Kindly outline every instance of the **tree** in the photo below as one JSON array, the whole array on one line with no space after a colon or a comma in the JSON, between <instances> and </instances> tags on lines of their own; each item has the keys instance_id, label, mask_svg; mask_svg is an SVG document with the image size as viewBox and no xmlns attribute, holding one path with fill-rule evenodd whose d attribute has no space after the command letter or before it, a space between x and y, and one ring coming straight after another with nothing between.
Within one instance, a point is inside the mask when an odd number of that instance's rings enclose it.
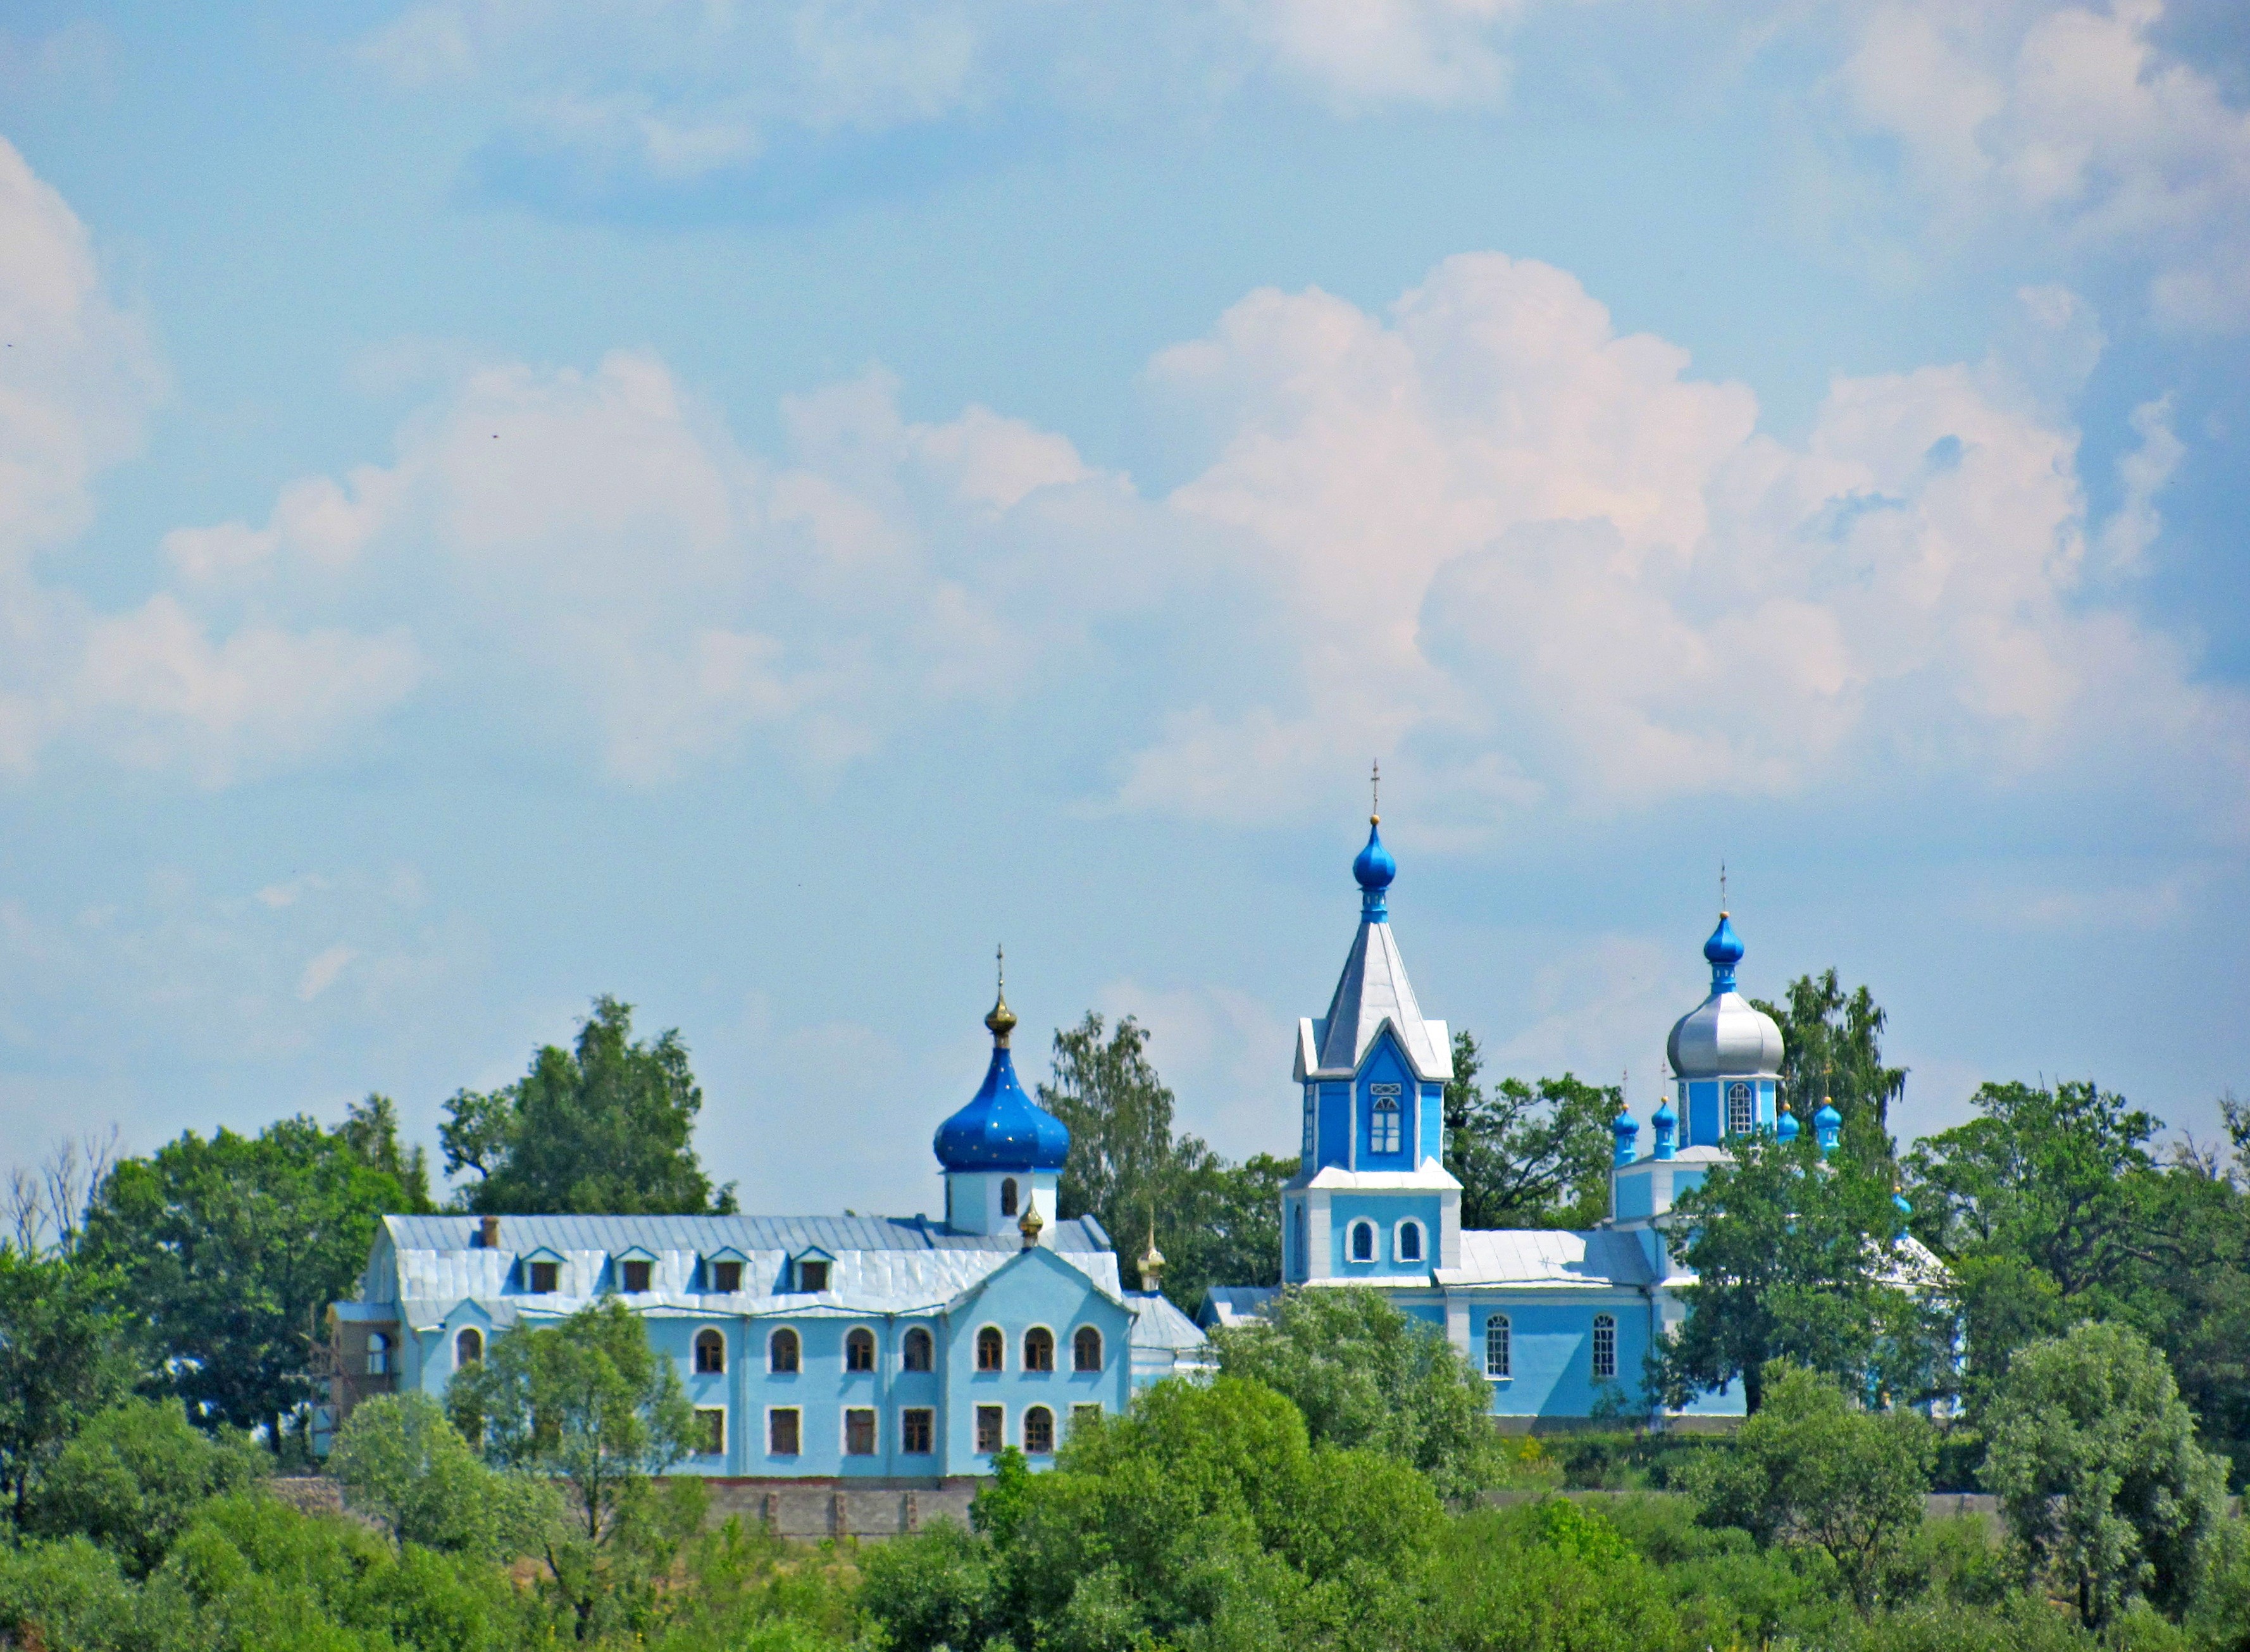
<instances>
[{"instance_id":1,"label":"tree","mask_svg":"<svg viewBox=\"0 0 2250 1652\"><path fill-rule=\"evenodd\" d=\"M2147 1147L2159 1122L2088 1082L2065 1082L2051 1088L2013 1082L1986 1083L1971 1099L1981 1117L1919 1142L1904 1159L1915 1232L1946 1261L1957 1284L1966 1323L1968 1373L1972 1393L1980 1395L2004 1373L2014 1347L2061 1331L2086 1311L2116 1303L2152 1254L2157 1171Z\"/></svg>"},{"instance_id":2,"label":"tree","mask_svg":"<svg viewBox=\"0 0 2250 1652\"><path fill-rule=\"evenodd\" d=\"M1819 976L1805 976L1790 984L1782 1006L1753 999L1754 1006L1776 1020L1784 1039L1783 1094L1807 1125L1824 1098L1832 1101L1845 1119L1845 1146L1862 1159L1890 1159L1892 1149L1888 1131L1888 1109L1901 1096L1908 1069L1884 1066L1879 1043L1888 1019L1864 984L1846 995L1832 966Z\"/></svg>"},{"instance_id":3,"label":"tree","mask_svg":"<svg viewBox=\"0 0 2250 1652\"><path fill-rule=\"evenodd\" d=\"M347 1125L333 1134L302 1115L276 1123L252 1138L220 1128L208 1141L188 1131L148 1158L121 1161L103 1183L89 1212L79 1255L120 1275L121 1297L145 1323L169 1390L183 1398L197 1422L267 1428L270 1446L280 1450L290 1416L316 1395L310 1362L326 1308L347 1293L364 1266L380 1213L404 1209L410 1196L396 1177L365 1162Z\"/></svg>"},{"instance_id":4,"label":"tree","mask_svg":"<svg viewBox=\"0 0 2250 1652\"><path fill-rule=\"evenodd\" d=\"M1529 1084L1514 1078L1501 1080L1488 1094L1477 1082L1483 1063L1474 1035L1463 1029L1453 1036L1454 1075L1444 1095L1446 1168L1462 1183L1461 1223L1468 1228L1590 1227L1607 1214L1609 1172L1614 1151L1611 1123L1622 1103L1619 1088L1587 1085L1569 1074Z\"/></svg>"},{"instance_id":5,"label":"tree","mask_svg":"<svg viewBox=\"0 0 2250 1652\"><path fill-rule=\"evenodd\" d=\"M1763 1373L1763 1404L1723 1449L1704 1452L1688 1462L1682 1487L1700 1502L1706 1521L1748 1529L1761 1544L1818 1548L1833 1562L1862 1615L1871 1614L1894 1580L1892 1574L1924 1523L1924 1499L1936 1454L1935 1430L1911 1411L1870 1412L1854 1407L1835 1379L1802 1366L1775 1361Z\"/></svg>"},{"instance_id":6,"label":"tree","mask_svg":"<svg viewBox=\"0 0 2250 1652\"><path fill-rule=\"evenodd\" d=\"M2056 1576L2074 1595L2081 1621L2090 1628L2104 1626L2137 1594L2176 1617L2191 1600L2225 1508L2224 1473L2218 1461L2196 1445L2194 1421L2161 1354L2128 1326L2088 1321L2019 1351L1994 1393L1985 1420L1989 1445L1984 1474L2034 1567Z\"/></svg>"},{"instance_id":7,"label":"tree","mask_svg":"<svg viewBox=\"0 0 2250 1652\"><path fill-rule=\"evenodd\" d=\"M210 1500L249 1488L268 1471L269 1455L240 1433L213 1435L191 1425L176 1399L158 1402L135 1399L95 1414L61 1455L38 1490L31 1509L31 1529L50 1537L85 1536L117 1555L126 1574L141 1578L154 1571Z\"/></svg>"},{"instance_id":8,"label":"tree","mask_svg":"<svg viewBox=\"0 0 2250 1652\"><path fill-rule=\"evenodd\" d=\"M444 1407L426 1393L376 1396L356 1406L338 1432L328 1469L349 1493L355 1510L383 1521L397 1542L502 1560L540 1548L546 1528L558 1510L551 1486L527 1476L493 1470L448 1420Z\"/></svg>"},{"instance_id":9,"label":"tree","mask_svg":"<svg viewBox=\"0 0 2250 1652\"><path fill-rule=\"evenodd\" d=\"M573 1531L556 1531L544 1547L549 1573L576 1614L580 1639L591 1635L611 1557L640 1559L653 1534L684 1538L695 1523L653 1496L648 1483L693 1450L694 1414L673 1362L652 1351L639 1319L612 1296L547 1327L521 1324L494 1339L483 1362L456 1372L447 1394L451 1417L463 1435L480 1441L491 1464L549 1478L563 1488ZM700 1487L684 1481L675 1490L700 1497Z\"/></svg>"},{"instance_id":10,"label":"tree","mask_svg":"<svg viewBox=\"0 0 2250 1652\"><path fill-rule=\"evenodd\" d=\"M396 1103L387 1096L372 1092L362 1102L349 1104L345 1122L335 1132L342 1144L369 1168L390 1176L399 1184L403 1196L399 1213L430 1213L437 1208L431 1197L426 1151L420 1144L403 1150L399 1141Z\"/></svg>"},{"instance_id":11,"label":"tree","mask_svg":"<svg viewBox=\"0 0 2250 1652\"><path fill-rule=\"evenodd\" d=\"M549 1045L536 1052L525 1078L489 1094L461 1090L447 1102L439 1135L448 1175L473 1170L477 1177L459 1196L467 1210L495 1213L727 1213L735 1209L732 1183L714 1192L692 1146L692 1132L703 1101L677 1029L665 1031L652 1043L632 1040L632 1006L605 994L597 999L571 1051Z\"/></svg>"},{"instance_id":12,"label":"tree","mask_svg":"<svg viewBox=\"0 0 2250 1652\"><path fill-rule=\"evenodd\" d=\"M1373 1289L1353 1288L1285 1290L1261 1321L1215 1332L1220 1373L1257 1382L1287 1398L1300 1410L1315 1442L1380 1452L1427 1474L1444 1496L1459 1502L1485 1488L1494 1472L1489 1385L1447 1341L1441 1329L1411 1318Z\"/></svg>"},{"instance_id":13,"label":"tree","mask_svg":"<svg viewBox=\"0 0 2250 1652\"><path fill-rule=\"evenodd\" d=\"M1280 1255L1280 1190L1300 1168L1299 1156L1255 1156L1242 1165L1232 1165L1194 1135L1174 1135L1174 1098L1148 1056L1149 1033L1128 1015L1110 1028L1100 1014L1090 1011L1079 1025L1054 1035L1052 1079L1037 1086L1039 1102L1071 1130L1071 1148L1057 1186L1059 1213L1065 1219L1092 1214L1110 1234L1123 1258L1136 1255L1151 1232L1167 1261L1165 1284L1172 1299L1192 1310L1211 1285L1278 1283Z\"/></svg>"},{"instance_id":14,"label":"tree","mask_svg":"<svg viewBox=\"0 0 2250 1652\"><path fill-rule=\"evenodd\" d=\"M35 1256L0 1242L0 1487L19 1526L27 1518L33 1489L87 1419L123 1396L134 1378L123 1337L125 1327L114 1307L117 1278L88 1261L63 1255Z\"/></svg>"},{"instance_id":15,"label":"tree","mask_svg":"<svg viewBox=\"0 0 2250 1652\"><path fill-rule=\"evenodd\" d=\"M1763 1133L1739 1139L1732 1164L1715 1165L1701 1184L1677 1198L1673 1241L1678 1257L1697 1277L1678 1292L1689 1311L1677 1337L1652 1355L1651 1385L1674 1407L1741 1379L1748 1410L1755 1414L1764 1402L1763 1372L1771 1360L1785 1358L1860 1386L1871 1374L1902 1399L1920 1398L1936 1380L1942 1331L1927 1324L1922 1305L1892 1282L1902 1262L1894 1241L1900 1217L1881 1179L1848 1160L1826 1161L1808 1130L1790 1144Z\"/></svg>"}]
</instances>

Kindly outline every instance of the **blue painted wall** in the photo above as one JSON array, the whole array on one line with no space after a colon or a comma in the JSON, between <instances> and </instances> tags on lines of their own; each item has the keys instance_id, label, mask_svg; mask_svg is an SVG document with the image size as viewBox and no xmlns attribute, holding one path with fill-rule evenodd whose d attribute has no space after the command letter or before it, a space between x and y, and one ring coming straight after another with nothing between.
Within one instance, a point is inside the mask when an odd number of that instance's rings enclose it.
<instances>
[{"instance_id":1,"label":"blue painted wall","mask_svg":"<svg viewBox=\"0 0 2250 1652\"><path fill-rule=\"evenodd\" d=\"M1419 1272L1435 1265L1435 1250L1440 1241L1440 1202L1437 1193L1338 1192L1330 1197L1329 1264L1331 1273L1338 1277L1367 1278L1405 1272ZM1418 1261L1402 1262L1395 1259L1396 1224L1409 1218L1420 1220L1423 1229L1423 1255ZM1372 1263L1349 1261L1349 1230L1355 1220L1372 1220L1377 1229L1377 1256Z\"/></svg>"},{"instance_id":2,"label":"blue painted wall","mask_svg":"<svg viewBox=\"0 0 2250 1652\"><path fill-rule=\"evenodd\" d=\"M1595 1315L1608 1314L1617 1324L1616 1385L1628 1399L1638 1394L1649 1332L1648 1304L1638 1296L1612 1299L1590 1294L1559 1299L1474 1301L1469 1314L1470 1358L1478 1369L1484 1369L1488 1320L1502 1314L1510 1321L1511 1376L1492 1381L1492 1410L1500 1416L1588 1416L1601 1389L1591 1372Z\"/></svg>"}]
</instances>

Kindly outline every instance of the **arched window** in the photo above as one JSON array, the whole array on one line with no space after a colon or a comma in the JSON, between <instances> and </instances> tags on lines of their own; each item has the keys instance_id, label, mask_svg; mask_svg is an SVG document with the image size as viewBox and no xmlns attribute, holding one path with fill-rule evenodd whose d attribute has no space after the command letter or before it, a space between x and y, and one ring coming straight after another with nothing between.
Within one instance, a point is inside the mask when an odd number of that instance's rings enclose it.
<instances>
[{"instance_id":1,"label":"arched window","mask_svg":"<svg viewBox=\"0 0 2250 1652\"><path fill-rule=\"evenodd\" d=\"M1592 1375L1597 1379L1615 1379L1617 1365L1616 1328L1614 1317L1606 1314L1597 1314L1594 1317L1592 1330Z\"/></svg>"},{"instance_id":2,"label":"arched window","mask_svg":"<svg viewBox=\"0 0 2250 1652\"><path fill-rule=\"evenodd\" d=\"M1074 1370L1081 1372L1098 1372L1102 1368L1102 1342L1101 1333L1095 1327L1087 1325L1078 1328L1073 1340Z\"/></svg>"},{"instance_id":3,"label":"arched window","mask_svg":"<svg viewBox=\"0 0 2250 1652\"><path fill-rule=\"evenodd\" d=\"M482 1332L474 1327L465 1327L458 1333L455 1339L455 1365L459 1368L480 1362L484 1350Z\"/></svg>"},{"instance_id":4,"label":"arched window","mask_svg":"<svg viewBox=\"0 0 2250 1652\"><path fill-rule=\"evenodd\" d=\"M776 1373L794 1373L799 1372L801 1364L801 1346L798 1336L792 1329L783 1327L775 1331L770 1340L770 1371Z\"/></svg>"},{"instance_id":5,"label":"arched window","mask_svg":"<svg viewBox=\"0 0 2250 1652\"><path fill-rule=\"evenodd\" d=\"M917 1327L908 1330L903 1341L902 1366L906 1372L926 1372L933 1369L934 1343L928 1331Z\"/></svg>"},{"instance_id":6,"label":"arched window","mask_svg":"<svg viewBox=\"0 0 2250 1652\"><path fill-rule=\"evenodd\" d=\"M1376 1236L1373 1224L1363 1220L1353 1223L1350 1231L1350 1260L1360 1262L1373 1261L1376 1255Z\"/></svg>"},{"instance_id":7,"label":"arched window","mask_svg":"<svg viewBox=\"0 0 2250 1652\"><path fill-rule=\"evenodd\" d=\"M1309 1271L1308 1253L1306 1234L1304 1206L1301 1204L1293 1206L1293 1241L1294 1262L1294 1273L1301 1278L1307 1276Z\"/></svg>"},{"instance_id":8,"label":"arched window","mask_svg":"<svg viewBox=\"0 0 2250 1652\"><path fill-rule=\"evenodd\" d=\"M367 1344L366 1367L368 1375L387 1375L390 1370L389 1355L390 1345L387 1336L381 1332L370 1332Z\"/></svg>"},{"instance_id":9,"label":"arched window","mask_svg":"<svg viewBox=\"0 0 2250 1652\"><path fill-rule=\"evenodd\" d=\"M1372 1154L1396 1154L1401 1150L1400 1085L1377 1085L1370 1088L1374 1097L1370 1113L1369 1148Z\"/></svg>"},{"instance_id":10,"label":"arched window","mask_svg":"<svg viewBox=\"0 0 2250 1652\"><path fill-rule=\"evenodd\" d=\"M976 1338L976 1369L980 1372L997 1372L1004 1369L1004 1340L998 1328L988 1325L978 1329Z\"/></svg>"},{"instance_id":11,"label":"arched window","mask_svg":"<svg viewBox=\"0 0 2250 1652\"><path fill-rule=\"evenodd\" d=\"M698 1332L694 1340L694 1369L699 1374L721 1374L726 1371L726 1345L723 1335L715 1329L707 1328Z\"/></svg>"},{"instance_id":12,"label":"arched window","mask_svg":"<svg viewBox=\"0 0 2250 1652\"><path fill-rule=\"evenodd\" d=\"M1054 1354L1054 1339L1052 1332L1044 1327L1034 1327L1025 1333L1024 1340L1023 1369L1028 1372L1050 1372L1053 1370Z\"/></svg>"},{"instance_id":13,"label":"arched window","mask_svg":"<svg viewBox=\"0 0 2250 1652\"><path fill-rule=\"evenodd\" d=\"M1396 1252L1398 1259L1402 1261L1418 1261L1422 1260L1422 1228L1418 1221L1408 1220L1401 1223L1397 1230Z\"/></svg>"},{"instance_id":14,"label":"arched window","mask_svg":"<svg viewBox=\"0 0 2250 1652\"><path fill-rule=\"evenodd\" d=\"M1013 1216L1018 1214L1018 1201L1019 1198L1018 1182L1012 1178L1004 1179L1001 1187L1001 1213L1004 1216Z\"/></svg>"},{"instance_id":15,"label":"arched window","mask_svg":"<svg viewBox=\"0 0 2250 1652\"><path fill-rule=\"evenodd\" d=\"M1023 1445L1026 1455L1038 1455L1052 1454L1054 1448L1054 1427L1053 1412L1044 1406L1034 1406L1026 1410L1023 1417Z\"/></svg>"},{"instance_id":16,"label":"arched window","mask_svg":"<svg viewBox=\"0 0 2250 1652\"><path fill-rule=\"evenodd\" d=\"M1487 1377L1507 1378L1512 1375L1511 1325L1505 1315L1493 1315L1487 1320L1485 1333L1485 1367Z\"/></svg>"},{"instance_id":17,"label":"arched window","mask_svg":"<svg viewBox=\"0 0 2250 1652\"><path fill-rule=\"evenodd\" d=\"M1744 1082L1735 1082L1729 1087L1727 1130L1730 1135L1746 1135L1752 1130L1754 1123L1753 1096L1751 1086Z\"/></svg>"},{"instance_id":18,"label":"arched window","mask_svg":"<svg viewBox=\"0 0 2250 1652\"><path fill-rule=\"evenodd\" d=\"M845 1368L847 1372L873 1372L875 1367L876 1340L871 1331L862 1326L849 1331L845 1340Z\"/></svg>"}]
</instances>

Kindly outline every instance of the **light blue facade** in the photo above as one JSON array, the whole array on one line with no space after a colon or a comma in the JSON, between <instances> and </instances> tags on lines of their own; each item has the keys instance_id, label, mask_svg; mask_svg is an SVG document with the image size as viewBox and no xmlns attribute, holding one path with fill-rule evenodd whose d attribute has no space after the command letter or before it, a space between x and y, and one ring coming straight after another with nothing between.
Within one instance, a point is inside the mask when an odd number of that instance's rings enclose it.
<instances>
[{"instance_id":1,"label":"light blue facade","mask_svg":"<svg viewBox=\"0 0 2250 1652\"><path fill-rule=\"evenodd\" d=\"M1686 1317L1678 1291L1692 1281L1671 1250L1668 1235L1674 1201L1728 1158L1731 1139L1779 1123L1779 1031L1734 991L1742 947L1725 913L1704 950L1713 968L1712 994L1673 1028L1669 1049L1676 1072L1642 1142L1639 1121L1618 1119L1611 1218L1591 1231L1463 1231L1459 1223L1460 1185L1444 1167L1443 1090L1453 1070L1446 1024L1422 1017L1389 922L1388 891L1398 869L1371 819L1369 841L1352 867L1361 890L1360 925L1326 1015L1300 1022L1294 1075L1303 1110L1301 1172L1282 1192L1283 1281L1308 1288L1361 1282L1380 1289L1405 1311L1439 1325L1490 1381L1493 1414L1511 1427L1567 1424L1605 1414L1638 1414L1646 1354ZM1211 1292L1205 1323L1228 1323L1260 1311L1272 1291L1236 1288ZM1732 1386L1658 1420L1674 1423L1741 1415L1743 1395Z\"/></svg>"},{"instance_id":2,"label":"light blue facade","mask_svg":"<svg viewBox=\"0 0 2250 1652\"><path fill-rule=\"evenodd\" d=\"M515 1324L554 1324L590 1303L614 1296L638 1317L652 1349L673 1360L698 1414L699 1451L673 1471L709 1476L914 1485L989 1473L998 1448L1017 1447L1041 1468L1083 1410L1122 1411L1136 1386L1204 1369L1202 1334L1157 1293L1125 1291L1110 1238L1092 1218L1056 1220L1053 1197L1068 1132L1022 1091L1007 1044L1014 1020L1003 1001L990 1018L994 1053L977 1096L942 1126L934 1144L946 1178L946 1218L547 1215L386 1217L373 1245L358 1298L335 1305L336 1372L329 1422L370 1393L415 1389L442 1399L457 1371Z\"/></svg>"}]
</instances>

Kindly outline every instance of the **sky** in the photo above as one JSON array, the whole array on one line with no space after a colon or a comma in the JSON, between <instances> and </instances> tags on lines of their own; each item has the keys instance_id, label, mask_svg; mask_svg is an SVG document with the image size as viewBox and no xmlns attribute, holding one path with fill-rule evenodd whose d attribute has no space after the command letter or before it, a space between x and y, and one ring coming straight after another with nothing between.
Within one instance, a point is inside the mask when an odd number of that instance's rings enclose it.
<instances>
[{"instance_id":1,"label":"sky","mask_svg":"<svg viewBox=\"0 0 2250 1652\"><path fill-rule=\"evenodd\" d=\"M1884 1006L1905 1137L1959 1123L1982 1082L2088 1077L2198 1136L2250 1068L2250 17L2233 0L480 0L158 9L17 0L0 20L0 1137L16 1163L114 1125L127 1151L386 1093L431 1150L446 1097L508 1082L606 992L686 1040L707 1095L697 1145L754 1212L937 1209L929 1133L980 1079L998 944L1027 1080L1083 1013L1139 1017L1187 1127L1231 1155L1294 1147L1294 1021L1322 1012L1352 937L1370 764L1380 760L1393 922L1425 1012L1477 1034L1492 1073L1620 1080L1645 1116L1671 1022L1701 999L1722 861L1752 994L1832 966Z\"/></svg>"}]
</instances>

